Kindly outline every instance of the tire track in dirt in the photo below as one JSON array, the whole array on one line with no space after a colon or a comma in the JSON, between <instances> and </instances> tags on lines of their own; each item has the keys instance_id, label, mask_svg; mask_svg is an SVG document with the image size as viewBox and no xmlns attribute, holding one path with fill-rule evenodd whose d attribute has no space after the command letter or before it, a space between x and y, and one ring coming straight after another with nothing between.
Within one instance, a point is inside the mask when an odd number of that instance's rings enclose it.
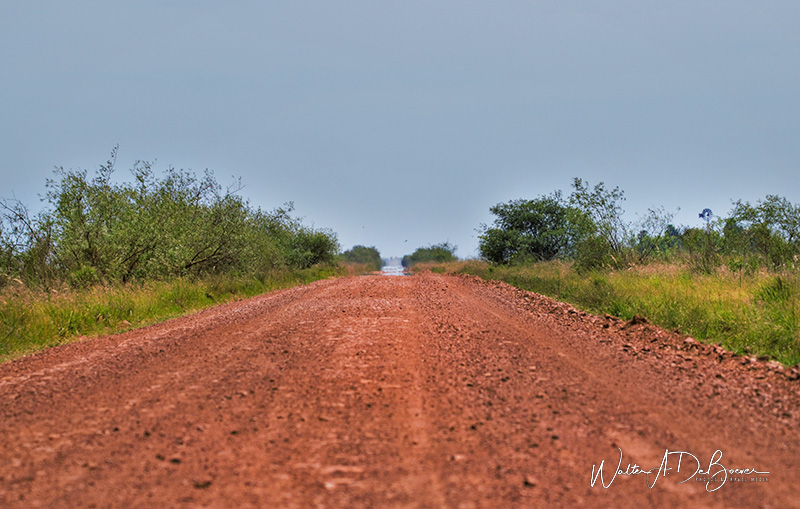
<instances>
[{"instance_id":1,"label":"tire track in dirt","mask_svg":"<svg viewBox=\"0 0 800 509\"><path fill-rule=\"evenodd\" d=\"M192 507L521 507L593 505L610 506L798 507L798 384L779 372L706 348L686 348L683 338L650 326L634 326L577 312L572 308L504 285L469 278L427 274L413 277L368 277L328 280L227 305L137 331L61 347L0 366L0 504L4 507L143 507L156 503ZM650 490L643 476L618 477L608 489L590 486L592 467L603 460L615 467L621 449L627 462L657 468L666 449L690 451L707 463L716 449L723 449L725 465L758 467L771 472L768 483L729 483L711 494L694 480L681 485L665 476Z\"/></svg>"}]
</instances>

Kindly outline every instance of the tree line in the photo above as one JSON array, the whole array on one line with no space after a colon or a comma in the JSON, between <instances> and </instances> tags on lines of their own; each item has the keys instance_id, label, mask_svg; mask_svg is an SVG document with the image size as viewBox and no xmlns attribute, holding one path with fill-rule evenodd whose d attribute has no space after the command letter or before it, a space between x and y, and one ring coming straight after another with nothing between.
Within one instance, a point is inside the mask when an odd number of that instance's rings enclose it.
<instances>
[{"instance_id":1,"label":"tree line","mask_svg":"<svg viewBox=\"0 0 800 509\"><path fill-rule=\"evenodd\" d=\"M592 187L584 179L574 178L571 195L566 198L560 190L532 199L520 199L498 204L489 209L495 218L491 225L480 225L479 248L482 258L494 263L504 264L561 259L573 260L579 270L618 268L644 263L656 259L665 260L686 259L697 270L709 272L722 265L736 271L753 271L763 266L771 270L796 269L800 261L800 206L776 195L769 195L755 204L736 200L728 217L716 217L711 210L705 209L697 215L706 225L702 227L674 226L674 215L661 208L649 210L644 217L634 222L624 221L622 203L625 199L624 192L617 187L610 189L602 182Z\"/></svg>"},{"instance_id":2,"label":"tree line","mask_svg":"<svg viewBox=\"0 0 800 509\"><path fill-rule=\"evenodd\" d=\"M159 177L148 162L137 162L131 170L133 182L113 182L116 148L108 161L92 177L84 170L56 169L54 179L47 179L46 210L35 214L19 200L0 199L0 286L15 278L30 284L51 287L65 283L76 286L202 275L217 273L258 276L282 269L303 269L321 263L334 263L339 249L337 237L331 230L309 228L291 214L294 206L290 203L270 211L254 208L238 194L242 183L224 189L208 171L201 177L190 171L168 169Z\"/></svg>"},{"instance_id":3,"label":"tree line","mask_svg":"<svg viewBox=\"0 0 800 509\"><path fill-rule=\"evenodd\" d=\"M373 271L380 271L384 264L379 251L374 246L368 247L361 245L355 245L350 249L341 254L341 258L344 262L357 264L366 266Z\"/></svg>"}]
</instances>

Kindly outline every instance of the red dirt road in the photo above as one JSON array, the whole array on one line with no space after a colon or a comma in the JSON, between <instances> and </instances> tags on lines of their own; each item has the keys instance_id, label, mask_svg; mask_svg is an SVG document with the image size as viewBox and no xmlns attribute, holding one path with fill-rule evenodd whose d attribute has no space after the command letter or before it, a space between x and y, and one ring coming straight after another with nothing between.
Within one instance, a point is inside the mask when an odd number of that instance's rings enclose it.
<instances>
[{"instance_id":1,"label":"red dirt road","mask_svg":"<svg viewBox=\"0 0 800 509\"><path fill-rule=\"evenodd\" d=\"M614 319L587 315L534 294L471 278L428 274L411 277L360 277L325 281L222 306L144 329L56 348L0 366L0 507L574 507L578 505L618 507L800 507L800 382L796 371L736 356L645 324L631 325ZM729 474L725 485L684 480L697 470L697 465L690 452L703 468L754 469L768 474ZM592 472L604 459L604 477L591 488ZM623 473L652 469L651 475L613 475L620 459ZM658 472L668 449L666 469ZM723 458L711 461L718 449Z\"/></svg>"}]
</instances>

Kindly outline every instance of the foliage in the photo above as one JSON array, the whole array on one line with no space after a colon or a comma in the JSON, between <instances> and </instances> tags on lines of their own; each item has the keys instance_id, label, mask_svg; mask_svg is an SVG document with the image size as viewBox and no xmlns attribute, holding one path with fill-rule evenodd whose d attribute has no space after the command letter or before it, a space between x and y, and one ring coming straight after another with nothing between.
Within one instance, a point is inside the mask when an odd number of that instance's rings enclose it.
<instances>
[{"instance_id":1,"label":"foliage","mask_svg":"<svg viewBox=\"0 0 800 509\"><path fill-rule=\"evenodd\" d=\"M371 270L377 271L382 269L383 263L379 251L374 246L370 247L366 247L362 245L357 245L342 254L342 259L346 262L360 264L368 266Z\"/></svg>"},{"instance_id":2,"label":"foliage","mask_svg":"<svg viewBox=\"0 0 800 509\"><path fill-rule=\"evenodd\" d=\"M740 201L735 202L731 213L729 233L735 233L736 237L735 248L741 252L749 250L754 252L760 259L762 263L774 269L789 268L796 267L800 250L800 205L793 204L785 198L773 195L769 195L755 205Z\"/></svg>"},{"instance_id":3,"label":"foliage","mask_svg":"<svg viewBox=\"0 0 800 509\"><path fill-rule=\"evenodd\" d=\"M601 182L592 187L585 180L574 178L572 194L565 201L559 191L532 199L519 199L495 205L489 209L496 216L492 226L479 225L481 259L500 265L561 259L574 261L574 268L584 274L595 270L622 269L656 261L687 261L692 269L709 275L723 266L742 275L754 273L760 266L775 271L796 269L800 260L800 205L793 204L785 198L769 195L755 205L740 201L735 202L729 218L717 217L708 207L697 215L705 224L701 228L673 225L673 215L660 207L651 209L638 221L628 222L623 217L624 192L617 187L610 188Z\"/></svg>"},{"instance_id":4,"label":"foliage","mask_svg":"<svg viewBox=\"0 0 800 509\"><path fill-rule=\"evenodd\" d=\"M483 259L499 264L560 259L574 259L577 269L584 272L609 267L623 267L646 262L657 254L662 255L675 247L678 235L671 223L673 216L662 208L652 209L637 223L624 222L621 204L625 194L618 188L608 189L602 181L593 187L577 177L573 183L574 190L568 200L564 200L560 191L531 200L520 199L496 205L489 210L497 217L491 227L480 225L480 251Z\"/></svg>"},{"instance_id":5,"label":"foliage","mask_svg":"<svg viewBox=\"0 0 800 509\"><path fill-rule=\"evenodd\" d=\"M578 272L584 273L603 269L617 265L618 259L614 257L611 245L606 238L598 234L594 234L584 238L582 242L577 245L575 255L575 267Z\"/></svg>"},{"instance_id":6,"label":"foliage","mask_svg":"<svg viewBox=\"0 0 800 509\"><path fill-rule=\"evenodd\" d=\"M47 287L56 286L63 281L76 288L100 284L216 274L250 274L260 277L272 270L283 268L305 269L319 263L333 263L339 248L335 233L309 228L291 216L292 204L267 212L253 208L237 193L242 187L240 182L224 190L208 170L201 178L191 172L170 168L158 177L148 162L137 162L132 170L133 183L113 183L116 149L110 159L91 177L83 170L56 170L54 179L48 180L46 200L50 208L33 218L26 207L17 201L3 201L0 237L0 273Z\"/></svg>"},{"instance_id":7,"label":"foliage","mask_svg":"<svg viewBox=\"0 0 800 509\"><path fill-rule=\"evenodd\" d=\"M621 206L621 202L625 200L624 193L618 187L608 190L603 182L597 184L591 190L588 183L577 177L573 181L573 192L569 199L570 203L588 217L594 230L594 234L603 240L613 254L622 255L626 239L629 235L629 228L622 218L624 211Z\"/></svg>"},{"instance_id":8,"label":"foliage","mask_svg":"<svg viewBox=\"0 0 800 509\"><path fill-rule=\"evenodd\" d=\"M432 262L443 263L457 260L455 253L457 247L447 242L442 243L416 249L411 255L405 255L402 260L403 267L410 267L417 263L428 262Z\"/></svg>"},{"instance_id":9,"label":"foliage","mask_svg":"<svg viewBox=\"0 0 800 509\"><path fill-rule=\"evenodd\" d=\"M668 212L662 207L648 209L646 215L631 228L640 232L632 239L631 244L637 263L643 263L654 257L664 257L674 250L678 243L680 233L672 224L674 214Z\"/></svg>"},{"instance_id":10,"label":"foliage","mask_svg":"<svg viewBox=\"0 0 800 509\"><path fill-rule=\"evenodd\" d=\"M480 253L483 258L496 263L504 264L525 260L550 260L566 256L573 253L577 243L589 229L587 218L583 217L578 210L567 205L562 198L561 193L557 192L531 200L520 199L498 204L489 209L496 217L492 226L481 225L480 244Z\"/></svg>"},{"instance_id":11,"label":"foliage","mask_svg":"<svg viewBox=\"0 0 800 509\"><path fill-rule=\"evenodd\" d=\"M335 233L330 230L315 230L293 223L293 229L285 233L282 241L286 251L286 260L289 266L304 269L321 264L333 264L336 260L336 254L339 250L339 245Z\"/></svg>"}]
</instances>

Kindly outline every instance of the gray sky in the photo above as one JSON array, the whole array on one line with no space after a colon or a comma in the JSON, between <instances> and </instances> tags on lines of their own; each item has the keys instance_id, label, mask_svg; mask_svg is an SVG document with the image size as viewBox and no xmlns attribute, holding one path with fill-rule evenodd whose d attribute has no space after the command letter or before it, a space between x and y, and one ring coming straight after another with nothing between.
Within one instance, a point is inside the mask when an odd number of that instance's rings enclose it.
<instances>
[{"instance_id":1,"label":"gray sky","mask_svg":"<svg viewBox=\"0 0 800 509\"><path fill-rule=\"evenodd\" d=\"M356 244L374 245L386 256L406 254L423 245L449 240L463 258L477 254L476 227L491 220L489 206L515 198L532 198L561 188L567 195L574 176L624 189L629 220L652 206L679 209L677 224L700 225L698 214L705 206L724 216L735 198L753 202L774 193L800 203L800 1L486 1L476 2L364 1L310 2L150 0L44 1L4 2L0 17L0 130L0 195L34 203L55 166L95 170L119 143L118 174L123 179L136 159L156 161L158 168L212 169L223 184L241 175L250 203L268 210L291 200L307 223L336 230L344 249Z\"/></svg>"}]
</instances>

